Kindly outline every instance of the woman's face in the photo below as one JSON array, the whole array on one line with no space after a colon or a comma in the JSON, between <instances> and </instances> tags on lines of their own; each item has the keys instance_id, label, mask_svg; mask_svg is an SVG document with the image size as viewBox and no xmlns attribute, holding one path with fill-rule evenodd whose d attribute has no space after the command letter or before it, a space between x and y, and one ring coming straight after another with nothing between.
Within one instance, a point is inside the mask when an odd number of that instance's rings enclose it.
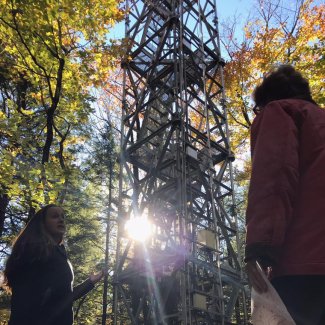
<instances>
[{"instance_id":1,"label":"woman's face","mask_svg":"<svg viewBox=\"0 0 325 325\"><path fill-rule=\"evenodd\" d=\"M45 219L45 229L49 234L57 243L61 242L65 233L65 221L64 210L60 207L52 207L47 210L47 213Z\"/></svg>"}]
</instances>

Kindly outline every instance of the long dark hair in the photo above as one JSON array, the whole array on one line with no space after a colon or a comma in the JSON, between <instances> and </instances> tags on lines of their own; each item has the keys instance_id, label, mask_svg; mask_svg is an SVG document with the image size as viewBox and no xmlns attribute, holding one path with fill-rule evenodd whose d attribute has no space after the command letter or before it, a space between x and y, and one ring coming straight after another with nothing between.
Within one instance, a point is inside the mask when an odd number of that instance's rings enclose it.
<instances>
[{"instance_id":1,"label":"long dark hair","mask_svg":"<svg viewBox=\"0 0 325 325\"><path fill-rule=\"evenodd\" d=\"M14 241L11 254L7 260L4 272L5 284L6 288L12 288L15 274L20 267L25 264L31 263L38 260L46 260L51 254L56 244L45 229L45 219L49 208L58 206L54 204L49 204L40 209L30 220Z\"/></svg>"},{"instance_id":2,"label":"long dark hair","mask_svg":"<svg viewBox=\"0 0 325 325\"><path fill-rule=\"evenodd\" d=\"M275 100L286 99L302 99L316 104L312 98L311 92L310 90L308 81L296 70L290 65L281 65L278 69L274 70L266 76L261 84L256 87L253 93L253 99L257 106L261 108L265 106L270 102Z\"/></svg>"}]
</instances>

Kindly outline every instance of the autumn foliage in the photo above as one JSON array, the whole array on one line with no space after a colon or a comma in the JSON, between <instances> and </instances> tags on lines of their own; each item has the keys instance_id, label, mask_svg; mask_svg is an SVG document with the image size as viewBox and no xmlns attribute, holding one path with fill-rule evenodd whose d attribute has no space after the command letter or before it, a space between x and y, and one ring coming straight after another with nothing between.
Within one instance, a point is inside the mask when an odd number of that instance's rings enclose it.
<instances>
[{"instance_id":1,"label":"autumn foliage","mask_svg":"<svg viewBox=\"0 0 325 325\"><path fill-rule=\"evenodd\" d=\"M325 102L324 87L324 76L325 66L324 53L325 31L325 4L318 4L313 0L300 0L295 2L295 7L285 8L280 4L284 2L258 0L256 4L257 14L249 19L244 27L243 38L240 42L236 36L236 22L224 24L222 41L229 57L229 61L225 70L226 89L232 129L232 143L241 153L243 143L247 144L248 132L253 119L251 95L254 88L260 82L263 75L279 64L289 63L295 66L309 80L315 101L322 106Z\"/></svg>"},{"instance_id":2,"label":"autumn foliage","mask_svg":"<svg viewBox=\"0 0 325 325\"><path fill-rule=\"evenodd\" d=\"M90 118L94 110L94 102L93 89L107 83L119 61L120 53L120 43L108 39L108 32L115 23L121 20L124 14L119 0L59 0L0 0L0 268L2 268L12 240L40 206L52 202L63 205L69 217L69 250L71 260L75 262L76 279L84 277L99 260L102 255L101 244L103 237L99 216L106 207L103 188L96 184L96 172L84 166L85 150L86 143L92 138L95 129L90 126ZM84 323L94 319L95 308L91 298L86 308L78 308L78 315L83 317ZM0 307L0 319L3 320L3 315ZM100 191L101 199L97 197Z\"/></svg>"}]
</instances>

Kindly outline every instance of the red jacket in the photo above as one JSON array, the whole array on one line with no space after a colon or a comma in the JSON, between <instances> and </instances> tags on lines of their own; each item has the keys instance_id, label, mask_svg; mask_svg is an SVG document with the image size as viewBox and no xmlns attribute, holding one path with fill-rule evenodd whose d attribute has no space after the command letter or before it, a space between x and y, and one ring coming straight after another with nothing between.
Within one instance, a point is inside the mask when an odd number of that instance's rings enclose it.
<instances>
[{"instance_id":1,"label":"red jacket","mask_svg":"<svg viewBox=\"0 0 325 325\"><path fill-rule=\"evenodd\" d=\"M325 110L305 100L288 99L270 102L254 120L251 131L252 163L252 173L248 197L248 205L246 219L247 228L246 251L246 259L259 257L273 265L272 270L273 276L290 275L325 274Z\"/></svg>"}]
</instances>

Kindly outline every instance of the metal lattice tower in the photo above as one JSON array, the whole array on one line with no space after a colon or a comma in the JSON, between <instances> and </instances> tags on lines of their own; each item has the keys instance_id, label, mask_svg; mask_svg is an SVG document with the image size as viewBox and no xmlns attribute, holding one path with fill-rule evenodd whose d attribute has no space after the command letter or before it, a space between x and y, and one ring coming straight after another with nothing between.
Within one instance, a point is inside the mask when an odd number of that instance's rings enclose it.
<instances>
[{"instance_id":1,"label":"metal lattice tower","mask_svg":"<svg viewBox=\"0 0 325 325\"><path fill-rule=\"evenodd\" d=\"M233 190L231 164L234 158L229 146L223 87L222 71L224 63L220 55L215 0L136 0L127 3L126 36L129 41L127 55L123 63L124 73L124 88L120 190L119 228L113 312L115 324L246 324L245 305L240 265L238 256L236 220L233 214ZM154 236L143 245L127 238L124 229L126 219L146 214L154 227Z\"/></svg>"}]
</instances>

